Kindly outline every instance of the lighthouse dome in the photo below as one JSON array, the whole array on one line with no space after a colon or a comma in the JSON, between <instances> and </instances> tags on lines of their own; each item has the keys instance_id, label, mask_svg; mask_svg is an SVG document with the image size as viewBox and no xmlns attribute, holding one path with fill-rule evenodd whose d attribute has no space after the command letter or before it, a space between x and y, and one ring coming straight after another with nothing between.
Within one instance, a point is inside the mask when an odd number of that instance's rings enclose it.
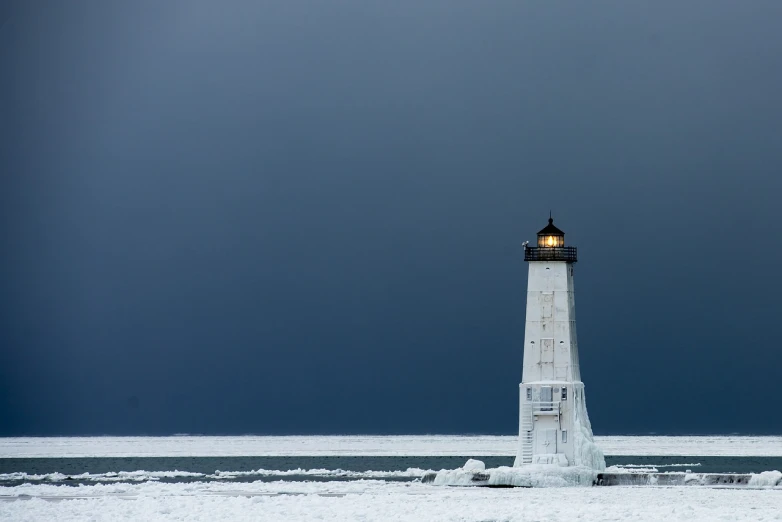
<instances>
[{"instance_id":1,"label":"lighthouse dome","mask_svg":"<svg viewBox=\"0 0 782 522\"><path fill-rule=\"evenodd\" d=\"M538 232L537 236L538 238L537 246L543 248L564 247L564 232L553 224L553 218L550 217L548 221L548 225Z\"/></svg>"}]
</instances>

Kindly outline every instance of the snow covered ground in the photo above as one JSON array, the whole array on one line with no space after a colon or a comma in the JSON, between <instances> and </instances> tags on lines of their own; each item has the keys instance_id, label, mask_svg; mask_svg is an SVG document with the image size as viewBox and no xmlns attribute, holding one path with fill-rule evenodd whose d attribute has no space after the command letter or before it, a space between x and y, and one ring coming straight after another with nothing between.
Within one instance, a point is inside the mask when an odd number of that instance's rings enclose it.
<instances>
[{"instance_id":1,"label":"snow covered ground","mask_svg":"<svg viewBox=\"0 0 782 522\"><path fill-rule=\"evenodd\" d=\"M476 435L461 436L443 435L419 436L236 436L108 437L0 438L0 457L110 457L179 456L466 456L515 456L517 437ZM745 436L596 436L595 441L606 455L653 456L678 455L719 456L782 456L782 436L755 437Z\"/></svg>"},{"instance_id":2,"label":"snow covered ground","mask_svg":"<svg viewBox=\"0 0 782 522\"><path fill-rule=\"evenodd\" d=\"M0 499L0 520L17 522L51 520L65 521L105 521L142 520L149 521L340 520L383 521L387 520L554 521L597 521L620 520L646 521L675 520L702 521L729 520L782 521L782 490L742 489L630 487L604 487L517 489L449 488L413 483L395 483L368 480L356 482L298 483L284 482L237 484L214 483L170 484L157 483L100 485L76 487L40 485L3 488Z\"/></svg>"},{"instance_id":3,"label":"snow covered ground","mask_svg":"<svg viewBox=\"0 0 782 522\"><path fill-rule=\"evenodd\" d=\"M184 471L122 471L76 475L79 481L68 481L58 472L40 476L16 471L2 475L5 480L30 480L22 485L0 487L0 521L82 520L119 522L126 520L164 521L265 520L364 520L574 521L629 520L725 520L782 521L782 486L770 487L780 481L779 471L756 474L747 489L694 486L669 487L643 486L496 489L440 486L418 482L395 482L387 479L420 477L426 470L380 471L352 471L317 469L280 471L263 470L199 473ZM512 436L437 436L388 436L200 437L196 436L150 437L0 438L0 457L25 457L222 456L513 456L517 438ZM607 454L638 456L782 456L782 437L626 437L595 437ZM614 471L651 471L630 465ZM158 480L179 478L194 480L171 483ZM667 465L688 467L697 466L698 462ZM233 482L240 476L253 482ZM330 478L354 478L347 483ZM286 475L296 475L296 481L285 480Z\"/></svg>"}]
</instances>

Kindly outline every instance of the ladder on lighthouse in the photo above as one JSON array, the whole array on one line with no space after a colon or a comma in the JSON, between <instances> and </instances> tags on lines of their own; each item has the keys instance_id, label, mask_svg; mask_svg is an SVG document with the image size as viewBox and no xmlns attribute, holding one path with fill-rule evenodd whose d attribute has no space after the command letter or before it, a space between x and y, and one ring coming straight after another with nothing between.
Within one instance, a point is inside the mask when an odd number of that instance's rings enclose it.
<instances>
[{"instance_id":1,"label":"ladder on lighthouse","mask_svg":"<svg viewBox=\"0 0 782 522\"><path fill-rule=\"evenodd\" d=\"M531 464L533 459L533 407L531 402L526 402L522 404L520 419L521 435L521 464Z\"/></svg>"}]
</instances>

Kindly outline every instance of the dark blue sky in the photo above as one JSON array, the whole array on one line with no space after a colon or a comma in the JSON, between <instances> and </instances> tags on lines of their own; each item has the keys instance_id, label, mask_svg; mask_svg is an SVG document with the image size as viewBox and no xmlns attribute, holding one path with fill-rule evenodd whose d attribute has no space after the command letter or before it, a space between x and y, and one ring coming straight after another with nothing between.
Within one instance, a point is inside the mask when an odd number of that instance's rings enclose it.
<instances>
[{"instance_id":1,"label":"dark blue sky","mask_svg":"<svg viewBox=\"0 0 782 522\"><path fill-rule=\"evenodd\" d=\"M544 225L549 211L579 251L576 280L581 366L595 433L781 433L782 343L779 338L782 247L782 33L780 0L606 1L329 1L71 1L3 3L0 17L0 434L339 433L515 433L522 354L526 271L521 244Z\"/></svg>"}]
</instances>

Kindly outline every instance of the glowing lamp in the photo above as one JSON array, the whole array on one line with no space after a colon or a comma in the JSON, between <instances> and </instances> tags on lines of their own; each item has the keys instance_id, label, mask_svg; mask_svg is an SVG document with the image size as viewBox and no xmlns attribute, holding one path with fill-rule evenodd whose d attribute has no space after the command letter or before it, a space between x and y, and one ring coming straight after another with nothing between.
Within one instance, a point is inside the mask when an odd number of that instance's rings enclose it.
<instances>
[{"instance_id":1,"label":"glowing lamp","mask_svg":"<svg viewBox=\"0 0 782 522\"><path fill-rule=\"evenodd\" d=\"M564 233L553 224L553 219L549 217L549 222L547 226L538 233L538 247L543 248L555 248L564 247Z\"/></svg>"}]
</instances>

